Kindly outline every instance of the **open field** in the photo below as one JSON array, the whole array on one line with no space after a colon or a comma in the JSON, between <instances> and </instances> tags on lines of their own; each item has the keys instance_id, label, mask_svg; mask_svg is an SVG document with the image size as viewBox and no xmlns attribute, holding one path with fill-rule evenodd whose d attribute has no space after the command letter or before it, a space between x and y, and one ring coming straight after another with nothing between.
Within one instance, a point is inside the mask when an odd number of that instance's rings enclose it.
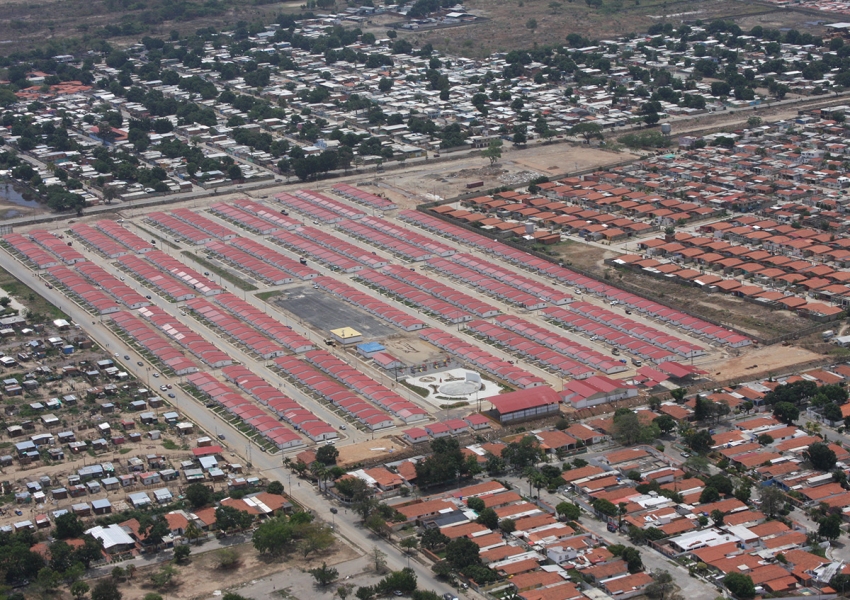
<instances>
[{"instance_id":1,"label":"open field","mask_svg":"<svg viewBox=\"0 0 850 600\"><path fill-rule=\"evenodd\" d=\"M604 259L616 257L619 253L579 242L570 241L547 248L571 265L592 273L599 278L610 278L615 285L619 283L628 284L642 294L665 303L683 307L693 314L731 326L750 334L768 338L789 333L812 326L812 322L789 311L776 311L724 294L708 294L699 289L664 281L654 277L641 275L625 269L616 270L603 264Z\"/></svg>"},{"instance_id":2,"label":"open field","mask_svg":"<svg viewBox=\"0 0 850 600\"><path fill-rule=\"evenodd\" d=\"M68 318L66 314L56 306L45 300L42 296L35 292L32 286L43 285L42 280L33 278L31 284L22 282L10 274L7 270L0 268L0 287L7 295L17 297L27 309L30 315L41 315L46 318L53 319Z\"/></svg>"},{"instance_id":3,"label":"open field","mask_svg":"<svg viewBox=\"0 0 850 600\"><path fill-rule=\"evenodd\" d=\"M401 207L413 209L416 205L469 192L465 187L469 182L483 181L483 189L520 184L538 176L552 177L594 167L600 167L631 160L637 157L629 152L612 152L571 143L534 145L523 149L517 149L506 143L502 150L502 158L494 165L490 165L487 159L479 156L466 157L446 162L426 162L386 175L365 172L354 184L372 186L363 188L375 193L383 193Z\"/></svg>"},{"instance_id":4,"label":"open field","mask_svg":"<svg viewBox=\"0 0 850 600\"><path fill-rule=\"evenodd\" d=\"M774 28L793 28L818 34L823 31L812 14L777 8L771 5L724 0L708 3L691 0L668 2L661 0L606 0L600 8L589 7L585 2L562 2L554 3L544 0L511 0L495 3L484 0L470 0L465 3L467 10L488 20L469 26L421 32L412 35L412 40L431 43L441 51L476 57L486 56L494 52L530 48L534 46L564 44L566 34L577 33L592 40L609 38L631 33L645 31L653 24L664 21L675 24L700 20L708 22L717 19L735 20L746 30L757 24ZM536 20L537 27L531 31L526 24L531 19ZM394 20L387 17L387 23Z\"/></svg>"},{"instance_id":5,"label":"open field","mask_svg":"<svg viewBox=\"0 0 850 600\"><path fill-rule=\"evenodd\" d=\"M3 13L0 19L0 52L5 53L23 51L49 43L58 51L69 51L88 41L109 37L110 43L120 47L136 43L144 34L167 36L169 31L176 30L182 33L192 33L202 27L213 26L219 29L234 25L241 20L252 22L260 20L268 21L281 12L299 12L300 2L241 3L230 0L219 0L211 2L188 2L170 3L158 0L121 1L107 0L43 0L35 2L16 0L2 0ZM104 36L104 28L109 25L119 28Z\"/></svg>"}]
</instances>

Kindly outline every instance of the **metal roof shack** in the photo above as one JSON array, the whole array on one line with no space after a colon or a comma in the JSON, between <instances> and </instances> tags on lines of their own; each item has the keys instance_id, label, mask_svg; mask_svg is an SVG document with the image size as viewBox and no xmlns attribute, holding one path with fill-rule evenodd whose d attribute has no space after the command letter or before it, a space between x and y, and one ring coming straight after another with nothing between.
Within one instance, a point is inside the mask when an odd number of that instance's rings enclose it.
<instances>
[{"instance_id":1,"label":"metal roof shack","mask_svg":"<svg viewBox=\"0 0 850 600\"><path fill-rule=\"evenodd\" d=\"M560 397L554 389L542 386L513 392L490 398L493 408L501 423L511 423L546 417L559 412Z\"/></svg>"}]
</instances>

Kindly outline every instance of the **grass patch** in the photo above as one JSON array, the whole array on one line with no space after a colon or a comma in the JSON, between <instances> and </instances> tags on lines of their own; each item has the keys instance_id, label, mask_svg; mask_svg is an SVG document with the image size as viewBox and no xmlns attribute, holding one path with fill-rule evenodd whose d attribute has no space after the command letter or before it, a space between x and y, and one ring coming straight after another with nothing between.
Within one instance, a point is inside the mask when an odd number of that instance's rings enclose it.
<instances>
[{"instance_id":1,"label":"grass patch","mask_svg":"<svg viewBox=\"0 0 850 600\"><path fill-rule=\"evenodd\" d=\"M42 315L46 319L63 319L70 320L70 317L67 315L56 306L49 302L39 294L31 287L15 277L10 273L4 269L0 268L0 286L8 295L16 298L27 307L31 320L38 321L37 316Z\"/></svg>"},{"instance_id":2,"label":"grass patch","mask_svg":"<svg viewBox=\"0 0 850 600\"><path fill-rule=\"evenodd\" d=\"M235 276L228 271L219 267L207 260L189 251L184 250L180 253L201 265L210 272L213 272L234 285L245 291L254 291L259 288L250 284L240 278Z\"/></svg>"},{"instance_id":3,"label":"grass patch","mask_svg":"<svg viewBox=\"0 0 850 600\"><path fill-rule=\"evenodd\" d=\"M469 405L469 402L463 401L459 401L461 402L457 402L449 404L442 404L440 408L443 409L452 409L464 407Z\"/></svg>"},{"instance_id":4,"label":"grass patch","mask_svg":"<svg viewBox=\"0 0 850 600\"><path fill-rule=\"evenodd\" d=\"M281 294L280 290L272 290L274 291L261 292L254 295L259 299L266 302L270 299Z\"/></svg>"},{"instance_id":5,"label":"grass patch","mask_svg":"<svg viewBox=\"0 0 850 600\"><path fill-rule=\"evenodd\" d=\"M162 442L163 447L167 450L178 450L181 448L174 441L163 437Z\"/></svg>"},{"instance_id":6,"label":"grass patch","mask_svg":"<svg viewBox=\"0 0 850 600\"><path fill-rule=\"evenodd\" d=\"M410 383L405 380L399 381L406 387L414 392L424 398L428 396L431 393L427 389Z\"/></svg>"}]
</instances>

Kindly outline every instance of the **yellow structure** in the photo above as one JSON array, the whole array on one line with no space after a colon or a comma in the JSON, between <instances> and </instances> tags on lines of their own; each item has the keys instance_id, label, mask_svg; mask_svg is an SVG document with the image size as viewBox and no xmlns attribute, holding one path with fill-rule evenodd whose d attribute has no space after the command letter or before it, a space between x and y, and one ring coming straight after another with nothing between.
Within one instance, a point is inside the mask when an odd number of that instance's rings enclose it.
<instances>
[{"instance_id":1,"label":"yellow structure","mask_svg":"<svg viewBox=\"0 0 850 600\"><path fill-rule=\"evenodd\" d=\"M343 345L348 345L362 342L362 334L358 331L349 327L343 327L333 330L329 330L334 340Z\"/></svg>"}]
</instances>

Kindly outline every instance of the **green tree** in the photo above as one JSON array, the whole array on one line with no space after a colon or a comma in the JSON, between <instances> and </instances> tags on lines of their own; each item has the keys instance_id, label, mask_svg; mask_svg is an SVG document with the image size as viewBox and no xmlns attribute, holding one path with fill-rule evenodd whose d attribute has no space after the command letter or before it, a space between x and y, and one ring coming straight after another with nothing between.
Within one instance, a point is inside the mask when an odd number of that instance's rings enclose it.
<instances>
[{"instance_id":1,"label":"green tree","mask_svg":"<svg viewBox=\"0 0 850 600\"><path fill-rule=\"evenodd\" d=\"M207 534L196 525L194 521L190 521L184 531L184 536L191 543L195 543Z\"/></svg>"},{"instance_id":2,"label":"green tree","mask_svg":"<svg viewBox=\"0 0 850 600\"><path fill-rule=\"evenodd\" d=\"M502 451L502 458L506 460L514 470L523 471L528 467L533 466L543 459L543 452L536 437L532 435L526 435L518 441L509 443Z\"/></svg>"},{"instance_id":3,"label":"green tree","mask_svg":"<svg viewBox=\"0 0 850 600\"><path fill-rule=\"evenodd\" d=\"M653 422L659 429L663 434L668 434L676 429L677 423L675 419L671 415L663 414L653 420Z\"/></svg>"},{"instance_id":4,"label":"green tree","mask_svg":"<svg viewBox=\"0 0 850 600\"><path fill-rule=\"evenodd\" d=\"M83 581L75 581L70 587L70 591L72 595L75 599L80 600L85 597L88 593L90 589L89 585Z\"/></svg>"},{"instance_id":5,"label":"green tree","mask_svg":"<svg viewBox=\"0 0 850 600\"><path fill-rule=\"evenodd\" d=\"M602 498L598 498L593 501L591 505L597 512L609 517L617 516L619 513L619 508L607 499Z\"/></svg>"},{"instance_id":6,"label":"green tree","mask_svg":"<svg viewBox=\"0 0 850 600\"><path fill-rule=\"evenodd\" d=\"M179 564L185 562L188 558L191 553L191 547L188 545L180 545L175 548L173 554L175 562Z\"/></svg>"},{"instance_id":7,"label":"green tree","mask_svg":"<svg viewBox=\"0 0 850 600\"><path fill-rule=\"evenodd\" d=\"M735 490L734 494L735 498L744 503L749 503L751 496L751 488L749 482L743 481L739 487Z\"/></svg>"},{"instance_id":8,"label":"green tree","mask_svg":"<svg viewBox=\"0 0 850 600\"><path fill-rule=\"evenodd\" d=\"M629 572L633 574L643 570L644 566L642 562L641 553L637 548L631 547L625 547L622 552L621 557L624 561L626 561Z\"/></svg>"},{"instance_id":9,"label":"green tree","mask_svg":"<svg viewBox=\"0 0 850 600\"><path fill-rule=\"evenodd\" d=\"M424 549L425 548L432 551L438 550L448 544L451 540L449 537L439 531L439 529L434 528L432 529L426 529L421 538L421 543Z\"/></svg>"},{"instance_id":10,"label":"green tree","mask_svg":"<svg viewBox=\"0 0 850 600\"><path fill-rule=\"evenodd\" d=\"M477 513L479 513L486 508L486 505L482 498L476 497L469 497L467 500L467 505L469 508Z\"/></svg>"},{"instance_id":11,"label":"green tree","mask_svg":"<svg viewBox=\"0 0 850 600\"><path fill-rule=\"evenodd\" d=\"M285 490L283 484L279 481L271 481L267 487L266 491L270 494L277 495L283 495Z\"/></svg>"},{"instance_id":12,"label":"green tree","mask_svg":"<svg viewBox=\"0 0 850 600\"><path fill-rule=\"evenodd\" d=\"M498 516L493 508L485 508L478 516L476 522L483 525L489 529L494 530L498 528Z\"/></svg>"},{"instance_id":13,"label":"green tree","mask_svg":"<svg viewBox=\"0 0 850 600\"><path fill-rule=\"evenodd\" d=\"M687 388L680 387L675 389L671 390L670 394L673 399L679 404L683 403L684 400L687 394Z\"/></svg>"},{"instance_id":14,"label":"green tree","mask_svg":"<svg viewBox=\"0 0 850 600\"><path fill-rule=\"evenodd\" d=\"M730 593L743 600L754 598L756 591L752 580L750 576L733 571L725 575L723 579L723 583Z\"/></svg>"},{"instance_id":15,"label":"green tree","mask_svg":"<svg viewBox=\"0 0 850 600\"><path fill-rule=\"evenodd\" d=\"M569 135L577 137L582 137L585 139L585 143L589 144L592 139L603 139L602 128L600 125L592 122L584 121L570 128Z\"/></svg>"},{"instance_id":16,"label":"green tree","mask_svg":"<svg viewBox=\"0 0 850 600\"><path fill-rule=\"evenodd\" d=\"M484 157L489 159L491 165L496 163L502 157L502 149L503 143L501 139L492 139L489 143L486 149L482 150L481 155Z\"/></svg>"},{"instance_id":17,"label":"green tree","mask_svg":"<svg viewBox=\"0 0 850 600\"><path fill-rule=\"evenodd\" d=\"M185 488L185 496L193 508L197 509L211 504L213 500L213 493L211 489L202 483L192 483Z\"/></svg>"},{"instance_id":18,"label":"green tree","mask_svg":"<svg viewBox=\"0 0 850 600\"><path fill-rule=\"evenodd\" d=\"M713 438L708 430L699 430L685 437L686 444L695 452L699 454L707 454L711 449L714 444Z\"/></svg>"},{"instance_id":19,"label":"green tree","mask_svg":"<svg viewBox=\"0 0 850 600\"><path fill-rule=\"evenodd\" d=\"M829 586L833 588L841 596L846 596L849 591L850 593L850 575L838 573L829 582Z\"/></svg>"},{"instance_id":20,"label":"green tree","mask_svg":"<svg viewBox=\"0 0 850 600\"><path fill-rule=\"evenodd\" d=\"M419 543L418 539L414 536L409 536L400 541L399 546L409 553L414 550L418 547Z\"/></svg>"},{"instance_id":21,"label":"green tree","mask_svg":"<svg viewBox=\"0 0 850 600\"><path fill-rule=\"evenodd\" d=\"M564 501L556 505L555 510L559 515L569 521L578 521L581 516L581 508L576 504Z\"/></svg>"},{"instance_id":22,"label":"green tree","mask_svg":"<svg viewBox=\"0 0 850 600\"><path fill-rule=\"evenodd\" d=\"M699 500L701 504L708 504L719 501L721 497L718 491L714 487L706 486L702 491Z\"/></svg>"},{"instance_id":23,"label":"green tree","mask_svg":"<svg viewBox=\"0 0 850 600\"><path fill-rule=\"evenodd\" d=\"M326 465L334 465L339 455L338 449L332 445L322 445L316 452L316 460Z\"/></svg>"},{"instance_id":24,"label":"green tree","mask_svg":"<svg viewBox=\"0 0 850 600\"><path fill-rule=\"evenodd\" d=\"M732 493L734 488L732 481L726 476L722 474L716 474L709 477L706 481L706 485L713 487L721 494L727 495Z\"/></svg>"},{"instance_id":25,"label":"green tree","mask_svg":"<svg viewBox=\"0 0 850 600\"><path fill-rule=\"evenodd\" d=\"M54 522L55 528L54 534L56 538L63 540L68 539L80 538L83 534L85 527L81 520L74 513L68 512L56 518Z\"/></svg>"},{"instance_id":26,"label":"green tree","mask_svg":"<svg viewBox=\"0 0 850 600\"><path fill-rule=\"evenodd\" d=\"M460 537L453 540L447 544L445 556L449 564L454 568L458 570L462 570L468 566L480 564L480 551L478 545L474 543L471 539L464 537Z\"/></svg>"},{"instance_id":27,"label":"green tree","mask_svg":"<svg viewBox=\"0 0 850 600\"><path fill-rule=\"evenodd\" d=\"M122 600L123 595L120 591L115 583L112 579L100 579L91 592L91 600Z\"/></svg>"},{"instance_id":28,"label":"green tree","mask_svg":"<svg viewBox=\"0 0 850 600\"><path fill-rule=\"evenodd\" d=\"M253 521L253 516L245 511L241 511L231 506L220 506L215 510L216 527L223 532L227 532L234 529L244 529L250 526Z\"/></svg>"},{"instance_id":29,"label":"green tree","mask_svg":"<svg viewBox=\"0 0 850 600\"><path fill-rule=\"evenodd\" d=\"M369 586L362 586L357 589L355 593L355 597L359 600L372 600L375 596L375 591L373 587Z\"/></svg>"},{"instance_id":30,"label":"green tree","mask_svg":"<svg viewBox=\"0 0 850 600\"><path fill-rule=\"evenodd\" d=\"M218 568L223 569L230 569L236 567L240 561L239 553L234 548L222 548L215 552L218 565Z\"/></svg>"},{"instance_id":31,"label":"green tree","mask_svg":"<svg viewBox=\"0 0 850 600\"><path fill-rule=\"evenodd\" d=\"M825 472L833 469L837 460L836 453L826 444L821 442L817 442L810 445L804 453L804 455L811 463L814 468Z\"/></svg>"},{"instance_id":32,"label":"green tree","mask_svg":"<svg viewBox=\"0 0 850 600\"><path fill-rule=\"evenodd\" d=\"M321 587L327 586L338 578L338 572L334 567L329 567L323 562L322 566L312 569L308 571L314 578Z\"/></svg>"},{"instance_id":33,"label":"green tree","mask_svg":"<svg viewBox=\"0 0 850 600\"><path fill-rule=\"evenodd\" d=\"M293 544L295 536L295 527L285 515L279 515L260 524L254 531L252 535L252 541L255 548L260 554L280 555L289 548Z\"/></svg>"},{"instance_id":34,"label":"green tree","mask_svg":"<svg viewBox=\"0 0 850 600\"><path fill-rule=\"evenodd\" d=\"M779 402L774 407L773 416L787 425L792 425L799 417L799 409L793 404L789 402Z\"/></svg>"},{"instance_id":35,"label":"green tree","mask_svg":"<svg viewBox=\"0 0 850 600\"><path fill-rule=\"evenodd\" d=\"M836 540L842 532L841 526L843 522L841 516L833 514L821 520L818 526L818 536L832 540Z\"/></svg>"}]
</instances>

